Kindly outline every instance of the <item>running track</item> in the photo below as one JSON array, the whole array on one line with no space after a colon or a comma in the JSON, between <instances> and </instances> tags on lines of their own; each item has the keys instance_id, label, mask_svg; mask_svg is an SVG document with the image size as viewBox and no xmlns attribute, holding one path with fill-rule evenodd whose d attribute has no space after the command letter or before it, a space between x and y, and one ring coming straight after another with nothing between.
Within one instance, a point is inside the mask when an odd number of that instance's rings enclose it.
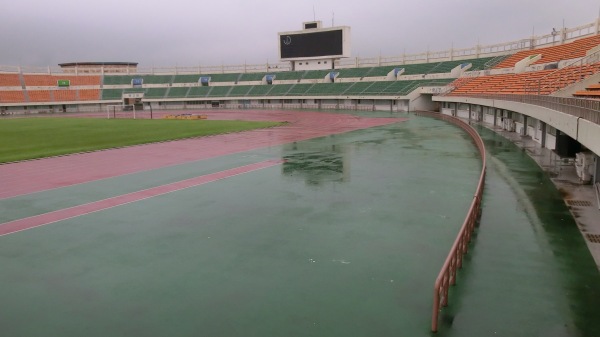
<instances>
[{"instance_id":1,"label":"running track","mask_svg":"<svg viewBox=\"0 0 600 337\"><path fill-rule=\"evenodd\" d=\"M0 199L4 199L37 192L169 166L277 145L377 126L385 125L402 121L396 118L368 118L349 115L318 112L290 111L247 111L236 111L200 112L210 119L286 121L290 123L281 127L159 143L64 156L0 165Z\"/></svg>"},{"instance_id":2,"label":"running track","mask_svg":"<svg viewBox=\"0 0 600 337\"><path fill-rule=\"evenodd\" d=\"M0 225L0 236L2 236L29 229L87 214L150 198L201 185L269 167L281 164L284 161L278 160L270 160L247 165L176 182L113 197L97 201L29 217L7 222Z\"/></svg>"}]
</instances>

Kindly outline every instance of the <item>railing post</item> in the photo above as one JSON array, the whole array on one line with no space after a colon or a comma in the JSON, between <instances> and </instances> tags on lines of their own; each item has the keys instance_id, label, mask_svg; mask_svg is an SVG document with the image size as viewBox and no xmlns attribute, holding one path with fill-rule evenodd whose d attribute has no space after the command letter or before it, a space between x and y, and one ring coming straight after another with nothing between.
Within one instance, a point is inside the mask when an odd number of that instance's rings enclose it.
<instances>
[{"instance_id":1,"label":"railing post","mask_svg":"<svg viewBox=\"0 0 600 337\"><path fill-rule=\"evenodd\" d=\"M434 288L432 320L431 328L433 332L438 332L438 324L440 307L447 306L449 301L449 287L455 284L458 268L462 267L463 256L467 251L472 232L476 220L479 212L481 194L483 193L483 181L485 177L486 164L485 147L481 138L471 126L457 118L438 114L432 114L432 116L448 121L460 127L464 130L473 138L482 157L483 166L476 192L467 215L439 274L435 282Z\"/></svg>"}]
</instances>

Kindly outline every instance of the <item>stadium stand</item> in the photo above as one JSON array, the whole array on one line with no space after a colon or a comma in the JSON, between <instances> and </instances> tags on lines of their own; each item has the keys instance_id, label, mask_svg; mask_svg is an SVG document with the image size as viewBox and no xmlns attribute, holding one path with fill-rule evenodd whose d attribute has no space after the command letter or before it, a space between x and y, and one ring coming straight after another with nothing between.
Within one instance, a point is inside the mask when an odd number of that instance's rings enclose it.
<instances>
[{"instance_id":1,"label":"stadium stand","mask_svg":"<svg viewBox=\"0 0 600 337\"><path fill-rule=\"evenodd\" d=\"M343 78L362 78L368 76L369 72L374 68L372 67L366 67L364 68L350 68L336 69L339 73L338 77Z\"/></svg>"},{"instance_id":2,"label":"stadium stand","mask_svg":"<svg viewBox=\"0 0 600 337\"><path fill-rule=\"evenodd\" d=\"M181 74L175 75L173 79L172 78L172 83L198 83L201 76L202 77L211 77L210 82L237 82L241 74L239 73L227 73L223 74Z\"/></svg>"},{"instance_id":3,"label":"stadium stand","mask_svg":"<svg viewBox=\"0 0 600 337\"><path fill-rule=\"evenodd\" d=\"M209 91L213 87L206 87L198 86L196 87L191 87L186 97L191 98L197 98L206 97Z\"/></svg>"},{"instance_id":4,"label":"stadium stand","mask_svg":"<svg viewBox=\"0 0 600 337\"><path fill-rule=\"evenodd\" d=\"M272 69L277 71L246 72L246 67L228 67L230 74L212 70L208 74L181 72L176 71L158 74L140 73L106 73L102 75L77 75L68 72L62 73L18 73L14 70L0 74L0 103L22 103L26 104L98 101L123 101L123 93L143 93L143 99L155 101L199 100L215 98L235 101L239 98L264 98L290 101L290 97L334 97L346 99L361 98L376 99L383 96L406 96L421 86L449 86L441 90L455 96L474 94L551 94L600 71L599 63L587 55L585 61L577 61L578 65L565 67L566 62L560 63L556 61L578 59L600 44L600 35L587 32L579 38L568 38L568 42L548 47L511 52L514 44L506 43L498 46L510 46L508 51L490 50L480 58L460 59L466 55L480 55L479 45L474 53L452 54L448 57L435 54L436 60L428 63L430 54L423 58L424 53L412 55L417 57L397 59L399 64L394 65L389 59L379 59L385 65L373 66L373 58L367 58L363 64L360 59L335 62L336 69L289 71L284 67L265 65L264 69ZM543 67L532 67L510 71L515 63L527 57L539 54L543 55L535 64L550 64L554 69L538 70ZM600 97L599 85L593 85L584 90L574 93L575 97L594 98ZM323 81L331 71L339 73L333 84ZM273 84L259 84L267 74L276 76ZM395 69L403 69L398 80L386 77ZM210 77L212 81L206 86L199 86L200 77ZM459 74L450 72L457 67L462 67L467 73L456 79ZM58 80L69 80L69 88L58 88ZM132 79L143 79L142 84L132 88ZM552 45L547 39L530 42ZM437 90L428 90L429 95ZM592 65L579 65L586 62ZM364 64L369 66L355 67ZM473 66L465 68L469 63Z\"/></svg>"},{"instance_id":5,"label":"stadium stand","mask_svg":"<svg viewBox=\"0 0 600 337\"><path fill-rule=\"evenodd\" d=\"M344 94L342 93L355 83L348 82L344 82L342 83L319 83L315 84L304 93L307 95L322 96L339 95Z\"/></svg>"},{"instance_id":6,"label":"stadium stand","mask_svg":"<svg viewBox=\"0 0 600 337\"><path fill-rule=\"evenodd\" d=\"M132 84L132 79L142 79L144 84L168 84L172 83L173 75L104 75L104 85L128 85Z\"/></svg>"},{"instance_id":7,"label":"stadium stand","mask_svg":"<svg viewBox=\"0 0 600 337\"><path fill-rule=\"evenodd\" d=\"M427 63L409 64L389 66L385 66L358 68L349 68L337 69L334 71L339 71L339 77L341 78L372 77L385 76L395 68L404 69L403 75L412 75L427 74L444 73L449 72L458 65L471 63L473 67L469 70L480 70L486 68L486 64L496 58L493 57L485 57L481 58Z\"/></svg>"},{"instance_id":8,"label":"stadium stand","mask_svg":"<svg viewBox=\"0 0 600 337\"><path fill-rule=\"evenodd\" d=\"M9 91L0 91L0 103L23 103L25 102L25 98L24 91L22 90L13 90Z\"/></svg>"},{"instance_id":9,"label":"stadium stand","mask_svg":"<svg viewBox=\"0 0 600 337\"><path fill-rule=\"evenodd\" d=\"M122 98L123 90L121 89L103 89L102 92L102 100L121 100Z\"/></svg>"},{"instance_id":10,"label":"stadium stand","mask_svg":"<svg viewBox=\"0 0 600 337\"><path fill-rule=\"evenodd\" d=\"M594 84L587 86L585 90L578 91L573 94L573 96L585 98L589 98L600 99L600 83L596 84Z\"/></svg>"},{"instance_id":11,"label":"stadium stand","mask_svg":"<svg viewBox=\"0 0 600 337\"><path fill-rule=\"evenodd\" d=\"M188 92L191 89L188 87L172 87L167 94L167 98L184 98L187 96Z\"/></svg>"},{"instance_id":12,"label":"stadium stand","mask_svg":"<svg viewBox=\"0 0 600 337\"><path fill-rule=\"evenodd\" d=\"M569 43L555 46L529 50L521 51L516 53L497 64L494 68L507 68L514 67L516 63L527 57L534 55L541 54L542 58L533 64L539 64L548 63L577 58L585 56L587 51L599 45L600 43L600 35L596 35L590 37L582 38Z\"/></svg>"},{"instance_id":13,"label":"stadium stand","mask_svg":"<svg viewBox=\"0 0 600 337\"><path fill-rule=\"evenodd\" d=\"M282 71L284 72L279 72L275 73L276 77L276 80L298 80L302 79L306 72L307 71Z\"/></svg>"},{"instance_id":14,"label":"stadium stand","mask_svg":"<svg viewBox=\"0 0 600 337\"><path fill-rule=\"evenodd\" d=\"M239 73L226 73L222 74L215 74L201 75L203 76L207 76L211 77L211 82L237 82L241 74Z\"/></svg>"},{"instance_id":15,"label":"stadium stand","mask_svg":"<svg viewBox=\"0 0 600 337\"><path fill-rule=\"evenodd\" d=\"M53 101L50 90L29 90L28 92L29 98L31 102L49 102Z\"/></svg>"},{"instance_id":16,"label":"stadium stand","mask_svg":"<svg viewBox=\"0 0 600 337\"><path fill-rule=\"evenodd\" d=\"M209 91L208 94L209 97L226 97L228 94L230 90L232 90L233 86L214 86L209 88L213 89Z\"/></svg>"},{"instance_id":17,"label":"stadium stand","mask_svg":"<svg viewBox=\"0 0 600 337\"><path fill-rule=\"evenodd\" d=\"M372 77L385 76L391 71L395 68L404 68L407 66L384 66L380 67L373 67L369 73L368 77ZM424 72L419 72L419 74L424 74Z\"/></svg>"},{"instance_id":18,"label":"stadium stand","mask_svg":"<svg viewBox=\"0 0 600 337\"><path fill-rule=\"evenodd\" d=\"M248 85L241 85L239 86L234 86L231 91L229 95L230 96L247 96L249 92L254 86Z\"/></svg>"},{"instance_id":19,"label":"stadium stand","mask_svg":"<svg viewBox=\"0 0 600 337\"><path fill-rule=\"evenodd\" d=\"M143 76L122 75L105 75L104 78L104 82L103 80L104 85L131 85L133 77L134 78L140 78Z\"/></svg>"},{"instance_id":20,"label":"stadium stand","mask_svg":"<svg viewBox=\"0 0 600 337\"><path fill-rule=\"evenodd\" d=\"M395 82L396 81L381 81L379 82L373 82L368 88L364 90L361 94L368 95L376 95L380 93L391 84Z\"/></svg>"},{"instance_id":21,"label":"stadium stand","mask_svg":"<svg viewBox=\"0 0 600 337\"><path fill-rule=\"evenodd\" d=\"M58 80L69 80L71 86L99 86L101 82L100 76L87 75L83 76L63 75L30 75L26 74L23 75L26 86L57 86Z\"/></svg>"},{"instance_id":22,"label":"stadium stand","mask_svg":"<svg viewBox=\"0 0 600 337\"><path fill-rule=\"evenodd\" d=\"M142 77L143 79L143 83L146 84L167 84L172 83L173 77L173 75L146 75Z\"/></svg>"},{"instance_id":23,"label":"stadium stand","mask_svg":"<svg viewBox=\"0 0 600 337\"><path fill-rule=\"evenodd\" d=\"M12 87L21 86L20 80L19 78L19 74L0 74L0 87Z\"/></svg>"},{"instance_id":24,"label":"stadium stand","mask_svg":"<svg viewBox=\"0 0 600 337\"><path fill-rule=\"evenodd\" d=\"M272 89L276 86L270 85L254 85L256 86L252 86L252 87L247 94L249 96L265 96L269 94L270 94L271 89Z\"/></svg>"},{"instance_id":25,"label":"stadium stand","mask_svg":"<svg viewBox=\"0 0 600 337\"><path fill-rule=\"evenodd\" d=\"M174 76L172 84L173 83L198 83L200 78L203 75L197 74L178 74Z\"/></svg>"},{"instance_id":26,"label":"stadium stand","mask_svg":"<svg viewBox=\"0 0 600 337\"><path fill-rule=\"evenodd\" d=\"M465 79L459 79L452 84L457 88L448 95L456 96L474 94L487 94L491 93L508 94L535 94L548 95L555 91L586 78L600 70L600 63L590 65L574 66L560 69L559 71L551 69L517 74L512 73L508 74L493 75L474 78L465 83Z\"/></svg>"},{"instance_id":27,"label":"stadium stand","mask_svg":"<svg viewBox=\"0 0 600 337\"><path fill-rule=\"evenodd\" d=\"M145 96L143 97L154 99L161 99L165 97L166 93L166 92L168 88L149 88L145 90Z\"/></svg>"},{"instance_id":28,"label":"stadium stand","mask_svg":"<svg viewBox=\"0 0 600 337\"><path fill-rule=\"evenodd\" d=\"M128 93L145 93L146 89L140 88L125 88L127 89L123 89L123 94Z\"/></svg>"},{"instance_id":29,"label":"stadium stand","mask_svg":"<svg viewBox=\"0 0 600 337\"><path fill-rule=\"evenodd\" d=\"M344 93L346 95L359 95L364 91L370 86L376 82L355 82L353 86L349 87Z\"/></svg>"},{"instance_id":30,"label":"stadium stand","mask_svg":"<svg viewBox=\"0 0 600 337\"><path fill-rule=\"evenodd\" d=\"M293 84L281 84L279 85L270 85L271 89L268 94L270 96L285 96L285 94L295 85Z\"/></svg>"},{"instance_id":31,"label":"stadium stand","mask_svg":"<svg viewBox=\"0 0 600 337\"><path fill-rule=\"evenodd\" d=\"M239 82L254 81L261 81L266 74L267 73L242 73L239 78Z\"/></svg>"},{"instance_id":32,"label":"stadium stand","mask_svg":"<svg viewBox=\"0 0 600 337\"><path fill-rule=\"evenodd\" d=\"M61 102L66 101L77 101L77 91L75 90L63 89L60 89L56 90L52 90L52 95L55 101Z\"/></svg>"},{"instance_id":33,"label":"stadium stand","mask_svg":"<svg viewBox=\"0 0 600 337\"><path fill-rule=\"evenodd\" d=\"M100 100L100 90L98 89L85 89L83 90L78 90L79 94L79 100L84 101L95 101Z\"/></svg>"},{"instance_id":34,"label":"stadium stand","mask_svg":"<svg viewBox=\"0 0 600 337\"><path fill-rule=\"evenodd\" d=\"M337 70L313 70L311 71L307 71L303 78L304 79L322 79L326 77L331 71L337 72Z\"/></svg>"},{"instance_id":35,"label":"stadium stand","mask_svg":"<svg viewBox=\"0 0 600 337\"><path fill-rule=\"evenodd\" d=\"M314 84L294 84L290 90L284 95L289 96L301 96L305 94Z\"/></svg>"}]
</instances>

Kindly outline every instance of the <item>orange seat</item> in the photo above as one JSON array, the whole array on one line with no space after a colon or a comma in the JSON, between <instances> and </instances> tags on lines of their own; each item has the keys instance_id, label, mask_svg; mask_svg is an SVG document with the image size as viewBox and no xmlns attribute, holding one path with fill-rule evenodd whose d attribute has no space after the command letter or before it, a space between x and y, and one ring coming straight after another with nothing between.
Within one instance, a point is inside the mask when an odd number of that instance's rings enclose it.
<instances>
[{"instance_id":1,"label":"orange seat","mask_svg":"<svg viewBox=\"0 0 600 337\"><path fill-rule=\"evenodd\" d=\"M69 80L71 86L82 86L91 85L98 86L101 84L101 80L100 76L88 75L76 76L78 75L63 75L59 74L53 75L35 75L27 74L23 75L25 82L26 86L47 86L56 87L59 80Z\"/></svg>"},{"instance_id":2,"label":"orange seat","mask_svg":"<svg viewBox=\"0 0 600 337\"><path fill-rule=\"evenodd\" d=\"M16 91L0 91L0 102L3 103L20 103L25 102L25 98L23 90L20 90Z\"/></svg>"},{"instance_id":3,"label":"orange seat","mask_svg":"<svg viewBox=\"0 0 600 337\"><path fill-rule=\"evenodd\" d=\"M21 84L19 78L19 74L0 74L0 87L10 87L21 86Z\"/></svg>"},{"instance_id":4,"label":"orange seat","mask_svg":"<svg viewBox=\"0 0 600 337\"><path fill-rule=\"evenodd\" d=\"M48 90L30 90L29 92L28 90L29 100L32 102L51 102L51 92Z\"/></svg>"},{"instance_id":5,"label":"orange seat","mask_svg":"<svg viewBox=\"0 0 600 337\"><path fill-rule=\"evenodd\" d=\"M542 58L533 64L539 64L555 62L562 60L572 59L586 56L585 55L588 50L600 44L600 35L593 36L576 40L572 42L560 45L536 49L530 50L526 50L515 53L493 67L496 68L508 68L513 67L516 63L525 58L534 55L541 54Z\"/></svg>"}]
</instances>

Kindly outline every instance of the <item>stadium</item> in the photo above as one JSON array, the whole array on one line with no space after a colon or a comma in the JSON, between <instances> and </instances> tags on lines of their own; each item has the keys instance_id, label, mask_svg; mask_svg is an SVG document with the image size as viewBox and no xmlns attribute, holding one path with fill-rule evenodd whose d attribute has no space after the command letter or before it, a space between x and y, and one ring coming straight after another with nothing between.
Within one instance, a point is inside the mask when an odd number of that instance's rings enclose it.
<instances>
[{"instance_id":1,"label":"stadium","mask_svg":"<svg viewBox=\"0 0 600 337\"><path fill-rule=\"evenodd\" d=\"M135 60L79 61L50 66L0 66L0 122L7 156L0 165L0 299L0 324L9 336L61 335L289 336L597 336L600 329L600 119L600 20L503 43L384 57L351 56L351 26L324 26L320 20L303 22L299 30L278 32L279 63L142 67ZM25 138L33 138L29 123L17 131L18 123L40 122L55 131L40 136L42 144L63 137L70 143L80 143L80 134L69 134L64 123L72 123L86 134L102 127L113 129L113 139L139 128L168 129L167 125L193 126L217 121L264 123L219 131L202 137L196 133L119 144L19 157Z\"/></svg>"}]
</instances>

